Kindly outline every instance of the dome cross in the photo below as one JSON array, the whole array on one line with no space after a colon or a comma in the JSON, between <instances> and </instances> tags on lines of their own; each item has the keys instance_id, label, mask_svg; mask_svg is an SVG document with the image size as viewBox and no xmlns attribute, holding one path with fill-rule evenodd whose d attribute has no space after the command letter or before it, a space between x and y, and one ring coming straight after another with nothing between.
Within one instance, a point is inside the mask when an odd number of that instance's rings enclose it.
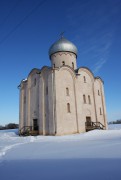
<instances>
[{"instance_id":1,"label":"dome cross","mask_svg":"<svg viewBox=\"0 0 121 180\"><path fill-rule=\"evenodd\" d=\"M64 31L60 33L60 37L63 38L64 36L65 31L64 33Z\"/></svg>"}]
</instances>

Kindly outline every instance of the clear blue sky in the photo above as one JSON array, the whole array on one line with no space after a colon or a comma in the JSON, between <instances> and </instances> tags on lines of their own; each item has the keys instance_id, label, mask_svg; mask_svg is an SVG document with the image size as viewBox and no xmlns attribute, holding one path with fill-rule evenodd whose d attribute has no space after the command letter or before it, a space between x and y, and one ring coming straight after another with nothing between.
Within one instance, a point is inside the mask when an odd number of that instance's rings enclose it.
<instances>
[{"instance_id":1,"label":"clear blue sky","mask_svg":"<svg viewBox=\"0 0 121 180\"><path fill-rule=\"evenodd\" d=\"M63 31L65 31L65 37L74 43L78 49L78 57L77 61L78 67L82 66L86 66L91 69L96 76L100 76L104 81L108 121L115 120L121 118L121 0L63 0L59 1L55 0L5 0L0 2L0 80L0 124L4 125L10 122L18 123L19 117L19 91L17 87L22 79L26 78L32 68L40 68L45 65L50 66L50 61L48 55L48 50L51 44L59 38L59 34Z\"/></svg>"}]
</instances>

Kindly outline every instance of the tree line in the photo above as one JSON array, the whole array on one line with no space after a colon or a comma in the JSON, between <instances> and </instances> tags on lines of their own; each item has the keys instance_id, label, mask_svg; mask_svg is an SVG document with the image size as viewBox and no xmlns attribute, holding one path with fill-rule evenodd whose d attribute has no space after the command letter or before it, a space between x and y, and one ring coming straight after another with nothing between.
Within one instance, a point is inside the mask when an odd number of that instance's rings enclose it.
<instances>
[{"instance_id":1,"label":"tree line","mask_svg":"<svg viewBox=\"0 0 121 180\"><path fill-rule=\"evenodd\" d=\"M19 125L14 123L10 123L4 126L0 125L0 130L12 129L16 129L20 126Z\"/></svg>"},{"instance_id":2,"label":"tree line","mask_svg":"<svg viewBox=\"0 0 121 180\"><path fill-rule=\"evenodd\" d=\"M121 124L121 119L118 120L109 122L108 124Z\"/></svg>"}]
</instances>

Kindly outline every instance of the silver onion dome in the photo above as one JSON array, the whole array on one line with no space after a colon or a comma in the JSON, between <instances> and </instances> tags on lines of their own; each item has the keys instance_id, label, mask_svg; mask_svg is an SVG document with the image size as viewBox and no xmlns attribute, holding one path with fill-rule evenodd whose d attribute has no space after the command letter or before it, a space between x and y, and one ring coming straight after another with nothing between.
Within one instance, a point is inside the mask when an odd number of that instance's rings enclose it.
<instances>
[{"instance_id":1,"label":"silver onion dome","mask_svg":"<svg viewBox=\"0 0 121 180\"><path fill-rule=\"evenodd\" d=\"M49 50L49 56L50 56L55 53L58 52L71 52L75 54L77 57L77 51L78 53L76 46L74 44L63 37L60 38L60 39L53 44L51 46Z\"/></svg>"}]
</instances>

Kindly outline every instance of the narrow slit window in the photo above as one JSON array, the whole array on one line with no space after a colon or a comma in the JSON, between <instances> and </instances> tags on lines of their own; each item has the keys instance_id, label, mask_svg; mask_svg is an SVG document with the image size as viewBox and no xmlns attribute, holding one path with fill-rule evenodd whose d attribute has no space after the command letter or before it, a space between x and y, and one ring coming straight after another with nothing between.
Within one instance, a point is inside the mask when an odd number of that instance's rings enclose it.
<instances>
[{"instance_id":1,"label":"narrow slit window","mask_svg":"<svg viewBox=\"0 0 121 180\"><path fill-rule=\"evenodd\" d=\"M86 103L86 97L87 96L83 95L83 101L85 105Z\"/></svg>"},{"instance_id":2,"label":"narrow slit window","mask_svg":"<svg viewBox=\"0 0 121 180\"><path fill-rule=\"evenodd\" d=\"M65 61L62 61L62 65L65 65Z\"/></svg>"},{"instance_id":3,"label":"narrow slit window","mask_svg":"<svg viewBox=\"0 0 121 180\"><path fill-rule=\"evenodd\" d=\"M102 115L102 109L100 107L100 115Z\"/></svg>"},{"instance_id":4,"label":"narrow slit window","mask_svg":"<svg viewBox=\"0 0 121 180\"><path fill-rule=\"evenodd\" d=\"M36 86L36 77L34 80L34 86Z\"/></svg>"},{"instance_id":5,"label":"narrow slit window","mask_svg":"<svg viewBox=\"0 0 121 180\"><path fill-rule=\"evenodd\" d=\"M74 63L72 61L72 67L74 70Z\"/></svg>"},{"instance_id":6,"label":"narrow slit window","mask_svg":"<svg viewBox=\"0 0 121 180\"><path fill-rule=\"evenodd\" d=\"M69 88L66 88L66 95L69 96Z\"/></svg>"},{"instance_id":7,"label":"narrow slit window","mask_svg":"<svg viewBox=\"0 0 121 180\"><path fill-rule=\"evenodd\" d=\"M98 94L100 97L100 91L98 89Z\"/></svg>"},{"instance_id":8,"label":"narrow slit window","mask_svg":"<svg viewBox=\"0 0 121 180\"><path fill-rule=\"evenodd\" d=\"M24 96L24 105L26 102L26 96Z\"/></svg>"},{"instance_id":9,"label":"narrow slit window","mask_svg":"<svg viewBox=\"0 0 121 180\"><path fill-rule=\"evenodd\" d=\"M46 87L46 96L48 93L48 87Z\"/></svg>"},{"instance_id":10,"label":"narrow slit window","mask_svg":"<svg viewBox=\"0 0 121 180\"><path fill-rule=\"evenodd\" d=\"M71 112L70 109L70 105L71 104L67 103L67 112L70 113Z\"/></svg>"},{"instance_id":11,"label":"narrow slit window","mask_svg":"<svg viewBox=\"0 0 121 180\"><path fill-rule=\"evenodd\" d=\"M84 76L83 75L84 83L86 83L86 77Z\"/></svg>"},{"instance_id":12,"label":"narrow slit window","mask_svg":"<svg viewBox=\"0 0 121 180\"><path fill-rule=\"evenodd\" d=\"M88 97L88 103L91 104L91 99L89 94Z\"/></svg>"},{"instance_id":13,"label":"narrow slit window","mask_svg":"<svg viewBox=\"0 0 121 180\"><path fill-rule=\"evenodd\" d=\"M55 68L55 64L53 64L53 68Z\"/></svg>"}]
</instances>

